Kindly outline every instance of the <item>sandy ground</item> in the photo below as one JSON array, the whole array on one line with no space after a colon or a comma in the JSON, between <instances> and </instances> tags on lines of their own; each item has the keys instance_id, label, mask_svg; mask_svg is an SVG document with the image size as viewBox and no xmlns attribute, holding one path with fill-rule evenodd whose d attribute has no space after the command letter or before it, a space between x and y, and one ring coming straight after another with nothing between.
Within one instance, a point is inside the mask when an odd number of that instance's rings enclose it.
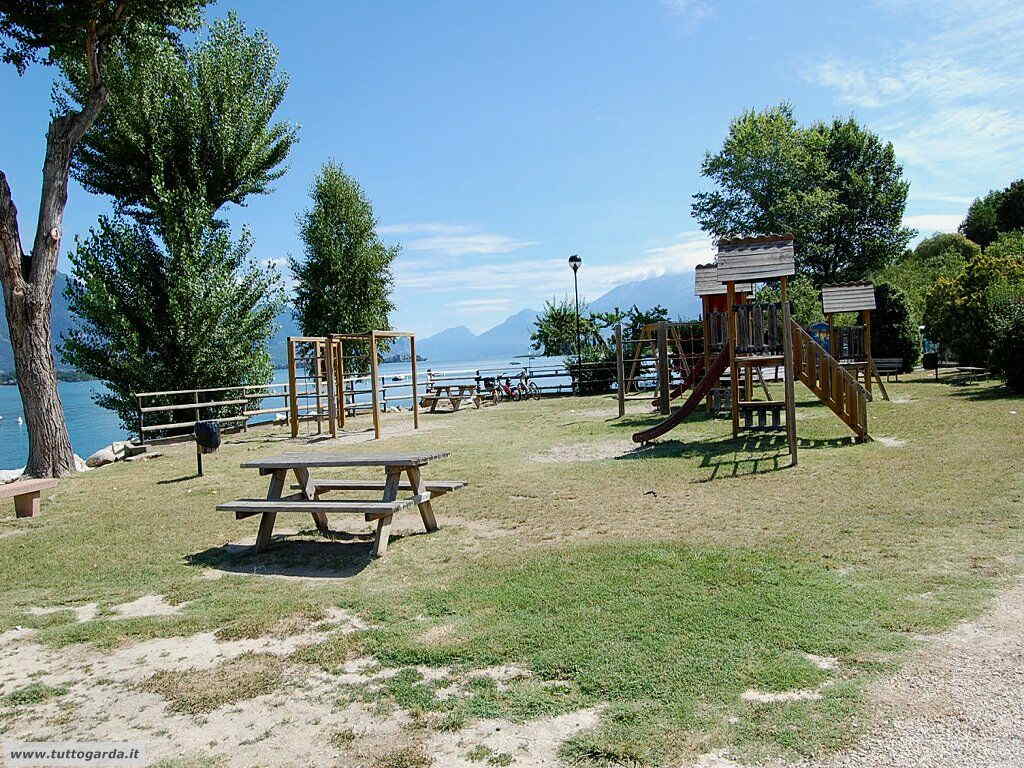
<instances>
[{"instance_id":1,"label":"sandy ground","mask_svg":"<svg viewBox=\"0 0 1024 768\"><path fill-rule=\"evenodd\" d=\"M69 694L35 706L9 721L4 740L62 739L143 741L151 760L194 754L225 755L229 766L271 765L276 766L371 765L383 751L404 747L422 749L439 766L470 766L473 748L509 755L520 768L547 768L560 765L555 754L561 741L598 723L600 710L590 709L521 724L491 720L474 722L455 732L426 731L403 711L381 716L368 703L339 704L338 693L344 686L379 681L395 673L366 658L354 660L333 675L303 667L289 668L287 685L272 693L221 707L208 715L192 716L170 712L161 696L139 690L137 684L159 670L207 669L249 652L283 655L323 639L326 631L354 631L365 626L355 617L336 609L325 627L281 638L218 641L212 633L147 641L103 653L85 645L56 651L33 643L31 629L15 629L0 635L0 696L32 682L66 687ZM850 749L822 761L785 765L776 762L762 768L1010 768L1024 765L1024 581L1001 595L980 619L926 639L895 677L882 681L871 690L874 714L870 735ZM157 594L118 606L106 620L116 621L127 615L167 615L175 609ZM708 754L691 764L695 768L727 768L738 765L725 754ZM514 666L479 671L501 682L530 673ZM350 729L352 737L341 762L329 735ZM422 669L429 679L445 678L448 670ZM835 667L837 660L815 657L811 660L823 668ZM83 606L79 619L92 618L92 606ZM745 697L762 699L763 695L750 690ZM460 695L456 680L449 695ZM813 692L793 692L803 699Z\"/></svg>"}]
</instances>

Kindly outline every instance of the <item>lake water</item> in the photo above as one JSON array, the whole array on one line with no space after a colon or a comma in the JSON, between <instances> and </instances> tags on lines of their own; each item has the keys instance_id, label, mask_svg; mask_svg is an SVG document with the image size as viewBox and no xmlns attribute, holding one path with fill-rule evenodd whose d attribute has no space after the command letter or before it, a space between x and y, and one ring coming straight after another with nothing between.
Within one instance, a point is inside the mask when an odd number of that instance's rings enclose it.
<instances>
[{"instance_id":1,"label":"lake water","mask_svg":"<svg viewBox=\"0 0 1024 768\"><path fill-rule=\"evenodd\" d=\"M73 449L79 456L86 457L113 441L124 439L130 436L122 427L116 414L94 405L93 393L106 391L104 385L97 381L83 382L59 382L59 388ZM28 441L19 392L17 386L0 386L0 469L12 469L24 466L27 459ZM505 373L514 376L527 362L531 365L542 366L562 363L563 358L535 358L530 361L515 361L510 357L486 360L443 362L419 362L418 375L421 390L425 387L428 368L446 371L503 368ZM381 365L381 375L390 377L408 373L410 363L394 363ZM553 378L537 382L543 385L569 384L569 378ZM287 382L287 370L276 370L274 383ZM389 403L403 404L401 400L389 399Z\"/></svg>"}]
</instances>

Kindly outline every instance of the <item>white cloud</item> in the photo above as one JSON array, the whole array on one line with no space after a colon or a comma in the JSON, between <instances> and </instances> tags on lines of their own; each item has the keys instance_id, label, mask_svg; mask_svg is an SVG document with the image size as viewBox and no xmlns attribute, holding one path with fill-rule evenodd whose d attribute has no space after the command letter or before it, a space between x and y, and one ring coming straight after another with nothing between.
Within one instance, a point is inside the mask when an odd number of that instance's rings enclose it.
<instances>
[{"instance_id":1,"label":"white cloud","mask_svg":"<svg viewBox=\"0 0 1024 768\"><path fill-rule=\"evenodd\" d=\"M408 251L433 253L451 257L459 257L469 255L484 255L507 254L536 245L538 242L498 234L475 231L467 225L428 222L395 224L377 228L379 233L385 235L407 234L416 236L411 239L402 241L403 250Z\"/></svg>"},{"instance_id":2,"label":"white cloud","mask_svg":"<svg viewBox=\"0 0 1024 768\"><path fill-rule=\"evenodd\" d=\"M871 119L884 135L891 136L900 160L909 166L919 166L946 180L982 173L1002 180L1006 163L1016 160L1024 149L1024 4L1016 0L875 0L884 11L895 16L888 23L919 32L918 37L879 59L856 59L833 57L809 66L804 78L834 91L841 102L879 113Z\"/></svg>"},{"instance_id":3,"label":"white cloud","mask_svg":"<svg viewBox=\"0 0 1024 768\"><path fill-rule=\"evenodd\" d=\"M453 291L467 297L456 302L468 311L474 302L482 304L502 300L512 305L525 306L556 295L572 292L572 274L563 258L518 258L492 262L480 259L446 262L412 259L402 256L396 264L394 272L398 288L424 293ZM668 273L685 272L697 264L713 260L714 250L710 239L699 231L681 234L674 242L648 248L627 262L599 263L584 256L584 263L579 273L581 291L590 299L595 299L615 286Z\"/></svg>"},{"instance_id":4,"label":"white cloud","mask_svg":"<svg viewBox=\"0 0 1024 768\"><path fill-rule=\"evenodd\" d=\"M425 234L446 235L459 234L468 232L472 229L465 225L461 225L436 222L423 222L421 223L402 223L382 226L377 228L378 234L384 235L407 234Z\"/></svg>"},{"instance_id":5,"label":"white cloud","mask_svg":"<svg viewBox=\"0 0 1024 768\"><path fill-rule=\"evenodd\" d=\"M920 236L928 236L937 232L944 233L956 232L964 217L959 214L923 214L904 217L903 222L904 226L918 230Z\"/></svg>"},{"instance_id":6,"label":"white cloud","mask_svg":"<svg viewBox=\"0 0 1024 768\"><path fill-rule=\"evenodd\" d=\"M507 311L511 309L513 305L513 301L509 298L480 298L455 301L446 303L446 307L462 314L475 314L500 311Z\"/></svg>"}]
</instances>

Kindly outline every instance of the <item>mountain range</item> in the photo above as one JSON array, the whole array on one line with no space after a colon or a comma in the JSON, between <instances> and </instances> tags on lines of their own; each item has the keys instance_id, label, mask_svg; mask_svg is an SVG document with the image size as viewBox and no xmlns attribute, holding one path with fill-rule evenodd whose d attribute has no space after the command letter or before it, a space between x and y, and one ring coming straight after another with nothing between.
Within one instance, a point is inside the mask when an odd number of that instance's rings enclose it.
<instances>
[{"instance_id":1,"label":"mountain range","mask_svg":"<svg viewBox=\"0 0 1024 768\"><path fill-rule=\"evenodd\" d=\"M473 360L531 354L530 338L538 312L532 309L522 309L487 331L476 334L464 326L451 327L431 336L417 339L417 354L431 361ZM646 310L658 304L668 309L671 318L695 318L700 312L700 302L693 294L693 271L659 276L619 285L586 305L586 312L606 312L616 309L627 310L635 305ZM68 277L58 272L55 281L52 312L52 326L55 343L73 326L74 320L63 293ZM301 335L290 306L286 306L278 317L279 329L268 346L275 366L284 366L287 361L286 340L288 336ZM12 371L14 364L5 314L0 310L0 371ZM400 339L391 348L391 354L409 354L408 340ZM58 368L67 368L62 363L58 355Z\"/></svg>"},{"instance_id":2,"label":"mountain range","mask_svg":"<svg viewBox=\"0 0 1024 768\"><path fill-rule=\"evenodd\" d=\"M531 354L530 338L538 312L529 308L518 312L491 329L477 335L464 326L453 327L417 341L417 353L432 361L473 360ZM617 286L588 304L581 311L594 312L627 311L635 305L644 311L658 305L667 309L671 318L690 319L700 314L700 300L693 294L694 276L691 270L683 273L674 273L627 283Z\"/></svg>"}]
</instances>

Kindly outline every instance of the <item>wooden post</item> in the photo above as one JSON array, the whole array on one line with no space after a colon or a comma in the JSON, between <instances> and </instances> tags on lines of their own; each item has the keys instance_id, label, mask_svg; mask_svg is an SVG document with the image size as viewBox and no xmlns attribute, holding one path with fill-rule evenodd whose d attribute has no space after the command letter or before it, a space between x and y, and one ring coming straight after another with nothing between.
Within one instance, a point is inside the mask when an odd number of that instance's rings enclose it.
<instances>
[{"instance_id":1,"label":"wooden post","mask_svg":"<svg viewBox=\"0 0 1024 768\"><path fill-rule=\"evenodd\" d=\"M417 372L416 347L415 335L410 335L411 367L413 412L414 420L414 429L418 429L419 425L419 410L418 395Z\"/></svg>"},{"instance_id":2,"label":"wooden post","mask_svg":"<svg viewBox=\"0 0 1024 768\"><path fill-rule=\"evenodd\" d=\"M712 342L710 322L709 300L707 296L701 296L702 308L702 321L704 345L704 370L705 376L711 365L711 350ZM709 390L706 401L707 409L709 413L713 413L713 397Z\"/></svg>"},{"instance_id":3,"label":"wooden post","mask_svg":"<svg viewBox=\"0 0 1024 768\"><path fill-rule=\"evenodd\" d=\"M870 399L872 396L872 376L874 371L874 367L871 343L871 310L862 310L863 336L863 342L865 358L865 386Z\"/></svg>"},{"instance_id":4,"label":"wooden post","mask_svg":"<svg viewBox=\"0 0 1024 768\"><path fill-rule=\"evenodd\" d=\"M326 384L328 408L328 425L332 438L336 438L338 434L337 407L336 394L334 348L334 342L332 337L329 333L324 346L325 358Z\"/></svg>"},{"instance_id":5,"label":"wooden post","mask_svg":"<svg viewBox=\"0 0 1024 768\"><path fill-rule=\"evenodd\" d=\"M288 337L287 343L288 347L289 381L289 401L291 437L295 439L298 435L299 421L298 396L296 365L295 342L292 337Z\"/></svg>"},{"instance_id":6,"label":"wooden post","mask_svg":"<svg viewBox=\"0 0 1024 768\"><path fill-rule=\"evenodd\" d=\"M783 342L784 350L786 426L791 458L791 466L797 466L797 443L794 384L794 361L792 327L787 276L781 276L781 294L783 314Z\"/></svg>"},{"instance_id":7,"label":"wooden post","mask_svg":"<svg viewBox=\"0 0 1024 768\"><path fill-rule=\"evenodd\" d=\"M727 284L727 317L730 379L731 387L732 432L734 440L739 434L739 378L736 365L736 351L738 334L737 317L734 309L736 300L735 283L730 280Z\"/></svg>"},{"instance_id":8,"label":"wooden post","mask_svg":"<svg viewBox=\"0 0 1024 768\"><path fill-rule=\"evenodd\" d=\"M658 323L656 333L658 380L660 411L661 415L668 415L670 411L670 370L666 323L662 321Z\"/></svg>"},{"instance_id":9,"label":"wooden post","mask_svg":"<svg viewBox=\"0 0 1024 768\"><path fill-rule=\"evenodd\" d=\"M320 340L313 342L313 379L315 383L315 401L317 430L317 434L322 434L322 413L321 390L321 379L322 375L321 368L322 353Z\"/></svg>"},{"instance_id":10,"label":"wooden post","mask_svg":"<svg viewBox=\"0 0 1024 768\"><path fill-rule=\"evenodd\" d=\"M377 351L377 339L375 331L369 332L370 356L370 362L371 372L370 379L372 394L373 419L375 435L375 439L381 439L380 396L377 388L377 384L379 377Z\"/></svg>"},{"instance_id":11,"label":"wooden post","mask_svg":"<svg viewBox=\"0 0 1024 768\"><path fill-rule=\"evenodd\" d=\"M838 335L834 325L834 316L830 312L826 317L828 327L827 331L829 342L829 354L837 360L837 362L841 360L841 351L838 347Z\"/></svg>"},{"instance_id":12,"label":"wooden post","mask_svg":"<svg viewBox=\"0 0 1024 768\"><path fill-rule=\"evenodd\" d=\"M616 357L617 395L618 405L618 415L621 419L625 414L625 384L624 365L623 342L622 326L621 322L616 324L615 331Z\"/></svg>"},{"instance_id":13,"label":"wooden post","mask_svg":"<svg viewBox=\"0 0 1024 768\"><path fill-rule=\"evenodd\" d=\"M197 406L194 411L194 421L199 423L200 419L200 410ZM194 390L194 401L198 406L199 400L199 392Z\"/></svg>"},{"instance_id":14,"label":"wooden post","mask_svg":"<svg viewBox=\"0 0 1024 768\"><path fill-rule=\"evenodd\" d=\"M346 391L345 378L344 355L344 340L338 339L337 355L339 399L340 406L339 417L339 424L341 429L345 429L346 409Z\"/></svg>"},{"instance_id":15,"label":"wooden post","mask_svg":"<svg viewBox=\"0 0 1024 768\"><path fill-rule=\"evenodd\" d=\"M142 409L142 398L136 394L138 422L139 430L138 429L140 445L145 443L144 426L144 415Z\"/></svg>"}]
</instances>

